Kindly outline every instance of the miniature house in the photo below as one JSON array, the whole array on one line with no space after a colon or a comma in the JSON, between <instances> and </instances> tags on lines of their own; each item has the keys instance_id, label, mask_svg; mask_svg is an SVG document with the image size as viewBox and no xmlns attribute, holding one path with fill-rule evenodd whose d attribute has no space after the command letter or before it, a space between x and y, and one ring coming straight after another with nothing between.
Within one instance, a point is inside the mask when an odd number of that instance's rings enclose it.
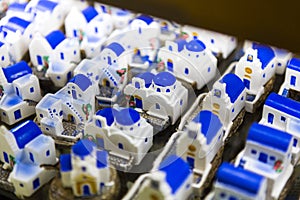
<instances>
[{"instance_id":1,"label":"miniature house","mask_svg":"<svg viewBox=\"0 0 300 200\"><path fill-rule=\"evenodd\" d=\"M1 54L0 61L0 67L6 67L10 65L11 64L9 54L9 50L7 44L0 42L0 56Z\"/></svg>"},{"instance_id":2,"label":"miniature house","mask_svg":"<svg viewBox=\"0 0 300 200\"><path fill-rule=\"evenodd\" d=\"M215 82L212 89L205 98L203 102L203 109L212 111L214 114L218 115L224 126L224 127L229 128L232 124L235 119L245 106L246 94L245 87L243 83L239 77L234 74L230 73L222 77L221 80Z\"/></svg>"},{"instance_id":3,"label":"miniature house","mask_svg":"<svg viewBox=\"0 0 300 200\"><path fill-rule=\"evenodd\" d=\"M237 64L235 69L235 73L244 83L248 95L261 96L264 92L264 87L267 82L274 76L276 68L275 61L276 61L274 51L268 46L254 43L251 48L247 49L244 56L239 60Z\"/></svg>"},{"instance_id":4,"label":"miniature house","mask_svg":"<svg viewBox=\"0 0 300 200\"><path fill-rule=\"evenodd\" d=\"M211 163L214 158L217 154L223 144L223 129L222 124L218 116L214 114L211 111L203 110L187 125L187 130L179 136L176 142L176 154L186 161L195 174L204 175L211 170ZM202 178L200 185L204 182L205 178Z\"/></svg>"},{"instance_id":5,"label":"miniature house","mask_svg":"<svg viewBox=\"0 0 300 200\"><path fill-rule=\"evenodd\" d=\"M2 27L1 25L0 36L0 41L3 43L7 44L11 62L16 62L20 61L28 49L28 46L33 36L35 29L35 25L29 21L27 21L17 17L12 17L7 20L7 21Z\"/></svg>"},{"instance_id":6,"label":"miniature house","mask_svg":"<svg viewBox=\"0 0 300 200\"><path fill-rule=\"evenodd\" d=\"M142 118L138 112L131 108L122 108L118 109L112 108L105 108L98 111L91 121L85 125L85 133L94 138L98 146L110 152L110 155L117 157L121 157L127 160L133 159L133 164L135 165L139 164L152 145L153 131L153 127L143 118Z\"/></svg>"},{"instance_id":7,"label":"miniature house","mask_svg":"<svg viewBox=\"0 0 300 200\"><path fill-rule=\"evenodd\" d=\"M105 37L109 34L110 34L113 29L113 23L112 18L109 14L105 13L100 13L100 15L94 7L90 6L81 11L74 7L71 10L67 16L65 20L65 25L66 33L67 37L74 37L79 38L81 41L85 35L96 37L98 38Z\"/></svg>"},{"instance_id":8,"label":"miniature house","mask_svg":"<svg viewBox=\"0 0 300 200\"><path fill-rule=\"evenodd\" d=\"M134 15L133 13L127 10L118 8L116 7L111 7L110 10L111 10L111 14L113 22L115 28L118 29L126 28L129 24L132 19L133 19Z\"/></svg>"},{"instance_id":9,"label":"miniature house","mask_svg":"<svg viewBox=\"0 0 300 200\"><path fill-rule=\"evenodd\" d=\"M17 3L16 1L11 3L10 3L6 11L6 15L5 16L10 18L11 17L18 17L23 19L27 21L32 21L34 17L34 14L29 12L27 12L25 11L28 4L27 2L22 2L18 1Z\"/></svg>"},{"instance_id":10,"label":"miniature house","mask_svg":"<svg viewBox=\"0 0 300 200\"><path fill-rule=\"evenodd\" d=\"M50 134L55 135L61 136L63 131L62 120L75 124L83 123L91 119L94 112L95 106L95 101L96 89L93 83L89 78L82 74L78 74L69 81L66 86L54 94L48 94L40 101L36 107L37 120L41 123L41 127L43 131Z\"/></svg>"},{"instance_id":11,"label":"miniature house","mask_svg":"<svg viewBox=\"0 0 300 200\"><path fill-rule=\"evenodd\" d=\"M40 70L45 67L46 69L48 66L50 61L64 61L68 63L73 62L78 63L80 60L80 48L79 43L76 39L66 38L64 34L60 30L55 30L50 33L44 37L40 34L36 34L29 46L30 57L32 64Z\"/></svg>"},{"instance_id":12,"label":"miniature house","mask_svg":"<svg viewBox=\"0 0 300 200\"><path fill-rule=\"evenodd\" d=\"M133 105L131 106L141 109L145 111L150 115L155 116L162 119L169 119L173 125L181 115L183 113L184 113L187 107L188 96L188 92L186 88L182 86L180 82L176 80L175 76L169 72L161 72L155 75L149 72L145 72L132 79L132 82L125 87L124 92L127 96L128 94L132 100Z\"/></svg>"},{"instance_id":13,"label":"miniature house","mask_svg":"<svg viewBox=\"0 0 300 200\"><path fill-rule=\"evenodd\" d=\"M288 133L265 126L254 123L250 128L247 139L245 148L238 156L235 162L235 165L260 175L266 178L268 183L267 193L266 194L274 199L278 199L280 194L288 180L291 176L293 171L293 167L291 163L292 143L292 136Z\"/></svg>"},{"instance_id":14,"label":"miniature house","mask_svg":"<svg viewBox=\"0 0 300 200\"><path fill-rule=\"evenodd\" d=\"M129 64L129 59L127 55L126 57L125 49L122 44L121 44L117 42L113 42L109 44L101 51L100 56L100 60L102 65L108 68L112 65L116 65L120 67L127 68L128 62Z\"/></svg>"},{"instance_id":15,"label":"miniature house","mask_svg":"<svg viewBox=\"0 0 300 200\"><path fill-rule=\"evenodd\" d=\"M158 62L163 62L166 68L166 70L172 72L176 77L189 83L193 85L198 89L200 89L206 84L213 79L216 74L217 64L217 60L215 56L208 50L203 42L199 40L197 36L192 37L194 38L181 39L174 41L167 41L165 47L161 48L158 53Z\"/></svg>"},{"instance_id":16,"label":"miniature house","mask_svg":"<svg viewBox=\"0 0 300 200\"><path fill-rule=\"evenodd\" d=\"M216 183L214 185L214 199L238 199L253 200L257 200L266 199L267 182L264 177L249 171L245 170L241 168L236 168L228 163L223 163L218 170L216 177L217 177Z\"/></svg>"},{"instance_id":17,"label":"miniature house","mask_svg":"<svg viewBox=\"0 0 300 200\"><path fill-rule=\"evenodd\" d=\"M192 185L193 177L188 164L184 160L179 157L174 155L170 155L164 159L160 166L159 170L140 176L138 180L134 184L130 190L124 198L124 200L137 199L143 199L147 200L156 199L189 199L191 196L193 191L191 185Z\"/></svg>"},{"instance_id":18,"label":"miniature house","mask_svg":"<svg viewBox=\"0 0 300 200\"><path fill-rule=\"evenodd\" d=\"M236 49L238 42L236 37L231 36L203 29L200 28L187 25L182 26L182 33L187 35L191 37L193 34L197 33L198 37L198 39L202 41L210 51L211 51L216 55L225 59Z\"/></svg>"},{"instance_id":19,"label":"miniature house","mask_svg":"<svg viewBox=\"0 0 300 200\"><path fill-rule=\"evenodd\" d=\"M78 197L96 195L101 194L107 185L110 184L111 178L110 169L108 165L108 156L107 152L103 151L97 150L96 145L91 141L86 139L78 141L74 146L73 144L70 154L64 154L60 156L60 170L62 181L63 186L68 188L72 188L74 195Z\"/></svg>"},{"instance_id":20,"label":"miniature house","mask_svg":"<svg viewBox=\"0 0 300 200\"><path fill-rule=\"evenodd\" d=\"M300 135L299 131L300 117L300 103L288 98L279 95L275 93L271 93L266 100L263 109L262 119L261 119L260 123L283 131L288 133L293 136L292 159L292 164L296 165L299 159L300 145Z\"/></svg>"},{"instance_id":21,"label":"miniature house","mask_svg":"<svg viewBox=\"0 0 300 200\"><path fill-rule=\"evenodd\" d=\"M29 120L10 130L7 130L5 126L1 126L0 143L1 152L0 159L4 164L4 167L13 169L9 176L8 181L12 183L15 189L15 194L19 197L29 197L41 187L52 179L56 175L55 170L47 170L40 165L53 165L57 163L56 158L55 145L53 140L51 137L43 135L41 130L34 122Z\"/></svg>"},{"instance_id":22,"label":"miniature house","mask_svg":"<svg viewBox=\"0 0 300 200\"><path fill-rule=\"evenodd\" d=\"M298 98L300 91L300 68L300 59L296 58L292 58L288 63L287 65L284 82L281 87L279 93L280 94L287 97L292 96L290 97L295 97L294 99L298 100Z\"/></svg>"},{"instance_id":23,"label":"miniature house","mask_svg":"<svg viewBox=\"0 0 300 200\"><path fill-rule=\"evenodd\" d=\"M7 124L10 125L14 124L27 117L35 113L35 105L41 98L41 92L39 82L37 77L32 74L32 70L24 60L14 65L4 68L0 69L0 76L1 78L0 83L3 87L4 91L4 94L0 101L0 108L1 120Z\"/></svg>"}]
</instances>

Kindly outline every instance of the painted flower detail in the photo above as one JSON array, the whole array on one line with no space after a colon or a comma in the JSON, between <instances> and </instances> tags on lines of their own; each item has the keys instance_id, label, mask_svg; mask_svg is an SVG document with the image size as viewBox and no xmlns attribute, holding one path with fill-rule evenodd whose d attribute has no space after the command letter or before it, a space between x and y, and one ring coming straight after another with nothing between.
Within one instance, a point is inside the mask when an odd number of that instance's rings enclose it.
<instances>
[{"instance_id":1,"label":"painted flower detail","mask_svg":"<svg viewBox=\"0 0 300 200\"><path fill-rule=\"evenodd\" d=\"M281 160L277 160L274 165L273 169L278 173L282 172L283 169L282 162Z\"/></svg>"},{"instance_id":2,"label":"painted flower detail","mask_svg":"<svg viewBox=\"0 0 300 200\"><path fill-rule=\"evenodd\" d=\"M83 104L82 106L82 110L85 114L86 118L87 121L88 119L88 118L92 109L92 108L91 104Z\"/></svg>"}]
</instances>

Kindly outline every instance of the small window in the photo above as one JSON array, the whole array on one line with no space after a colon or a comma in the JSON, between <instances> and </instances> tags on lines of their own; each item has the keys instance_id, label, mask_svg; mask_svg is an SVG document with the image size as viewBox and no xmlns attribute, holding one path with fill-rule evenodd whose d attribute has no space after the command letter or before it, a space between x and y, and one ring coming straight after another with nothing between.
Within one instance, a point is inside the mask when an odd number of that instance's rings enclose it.
<instances>
[{"instance_id":1,"label":"small window","mask_svg":"<svg viewBox=\"0 0 300 200\"><path fill-rule=\"evenodd\" d=\"M38 177L37 180L36 178L33 182L33 188L34 190L38 188L40 186L40 182Z\"/></svg>"},{"instance_id":2,"label":"small window","mask_svg":"<svg viewBox=\"0 0 300 200\"><path fill-rule=\"evenodd\" d=\"M172 46L169 46L169 51L173 51Z\"/></svg>"},{"instance_id":3,"label":"small window","mask_svg":"<svg viewBox=\"0 0 300 200\"><path fill-rule=\"evenodd\" d=\"M214 39L211 39L211 43L214 44L215 40L214 42Z\"/></svg>"},{"instance_id":4,"label":"small window","mask_svg":"<svg viewBox=\"0 0 300 200\"><path fill-rule=\"evenodd\" d=\"M122 143L118 143L118 148L120 149L124 149L123 144Z\"/></svg>"},{"instance_id":5,"label":"small window","mask_svg":"<svg viewBox=\"0 0 300 200\"><path fill-rule=\"evenodd\" d=\"M282 66L282 65L279 61L278 64L279 67Z\"/></svg>"},{"instance_id":6,"label":"small window","mask_svg":"<svg viewBox=\"0 0 300 200\"><path fill-rule=\"evenodd\" d=\"M24 187L24 186L21 182L20 185L19 183L20 187Z\"/></svg>"},{"instance_id":7,"label":"small window","mask_svg":"<svg viewBox=\"0 0 300 200\"><path fill-rule=\"evenodd\" d=\"M298 143L298 141L295 137L293 140L293 147L296 147Z\"/></svg>"},{"instance_id":8,"label":"small window","mask_svg":"<svg viewBox=\"0 0 300 200\"><path fill-rule=\"evenodd\" d=\"M15 120L21 119L22 115L21 117L21 113L20 109L19 109L15 111L14 114Z\"/></svg>"},{"instance_id":9,"label":"small window","mask_svg":"<svg viewBox=\"0 0 300 200\"><path fill-rule=\"evenodd\" d=\"M73 54L76 55L77 53L76 49L75 51L74 49Z\"/></svg>"},{"instance_id":10,"label":"small window","mask_svg":"<svg viewBox=\"0 0 300 200\"><path fill-rule=\"evenodd\" d=\"M5 60L5 56L2 56L1 59L3 62Z\"/></svg>"},{"instance_id":11,"label":"small window","mask_svg":"<svg viewBox=\"0 0 300 200\"><path fill-rule=\"evenodd\" d=\"M221 135L219 135L218 138L219 141L221 139Z\"/></svg>"},{"instance_id":12,"label":"small window","mask_svg":"<svg viewBox=\"0 0 300 200\"><path fill-rule=\"evenodd\" d=\"M263 78L265 78L265 72L263 75Z\"/></svg>"},{"instance_id":13,"label":"small window","mask_svg":"<svg viewBox=\"0 0 300 200\"><path fill-rule=\"evenodd\" d=\"M61 51L60 56L61 60L64 60L64 53L62 52Z\"/></svg>"},{"instance_id":14,"label":"small window","mask_svg":"<svg viewBox=\"0 0 300 200\"><path fill-rule=\"evenodd\" d=\"M47 157L50 156L50 150L48 150L47 149L46 154Z\"/></svg>"},{"instance_id":15,"label":"small window","mask_svg":"<svg viewBox=\"0 0 300 200\"><path fill-rule=\"evenodd\" d=\"M39 55L36 56L38 65L43 65L42 57Z\"/></svg>"},{"instance_id":16,"label":"small window","mask_svg":"<svg viewBox=\"0 0 300 200\"><path fill-rule=\"evenodd\" d=\"M95 33L98 33L98 29L99 28L95 27Z\"/></svg>"},{"instance_id":17,"label":"small window","mask_svg":"<svg viewBox=\"0 0 300 200\"><path fill-rule=\"evenodd\" d=\"M295 76L291 76L290 79L290 85L295 86L296 84L296 77Z\"/></svg>"},{"instance_id":18,"label":"small window","mask_svg":"<svg viewBox=\"0 0 300 200\"><path fill-rule=\"evenodd\" d=\"M237 198L233 196L230 196L228 200L237 200Z\"/></svg>"},{"instance_id":19,"label":"small window","mask_svg":"<svg viewBox=\"0 0 300 200\"><path fill-rule=\"evenodd\" d=\"M9 163L9 158L7 153L5 152L3 152L3 156L6 163Z\"/></svg>"},{"instance_id":20,"label":"small window","mask_svg":"<svg viewBox=\"0 0 300 200\"><path fill-rule=\"evenodd\" d=\"M270 160L273 161L275 161L276 158L274 156L270 156Z\"/></svg>"},{"instance_id":21,"label":"small window","mask_svg":"<svg viewBox=\"0 0 300 200\"><path fill-rule=\"evenodd\" d=\"M221 191L220 196L221 198L225 198L226 196L226 194L222 192Z\"/></svg>"},{"instance_id":22,"label":"small window","mask_svg":"<svg viewBox=\"0 0 300 200\"><path fill-rule=\"evenodd\" d=\"M140 89L140 83L139 82L135 82L135 88Z\"/></svg>"},{"instance_id":23,"label":"small window","mask_svg":"<svg viewBox=\"0 0 300 200\"><path fill-rule=\"evenodd\" d=\"M40 114L40 117L43 118L44 117L43 114Z\"/></svg>"},{"instance_id":24,"label":"small window","mask_svg":"<svg viewBox=\"0 0 300 200\"><path fill-rule=\"evenodd\" d=\"M30 89L30 93L33 93L34 91L34 87L31 87Z\"/></svg>"},{"instance_id":25,"label":"small window","mask_svg":"<svg viewBox=\"0 0 300 200\"><path fill-rule=\"evenodd\" d=\"M272 113L269 113L268 116L268 123L273 124L274 116Z\"/></svg>"},{"instance_id":26,"label":"small window","mask_svg":"<svg viewBox=\"0 0 300 200\"><path fill-rule=\"evenodd\" d=\"M252 154L256 155L257 153L257 151L253 149L251 150L251 154Z\"/></svg>"},{"instance_id":27,"label":"small window","mask_svg":"<svg viewBox=\"0 0 300 200\"><path fill-rule=\"evenodd\" d=\"M189 73L189 69L187 68L186 67L184 72L187 76Z\"/></svg>"},{"instance_id":28,"label":"small window","mask_svg":"<svg viewBox=\"0 0 300 200\"><path fill-rule=\"evenodd\" d=\"M211 67L208 67L208 72L212 71L211 70Z\"/></svg>"},{"instance_id":29,"label":"small window","mask_svg":"<svg viewBox=\"0 0 300 200\"><path fill-rule=\"evenodd\" d=\"M232 112L233 113L234 113L235 109L233 107Z\"/></svg>"},{"instance_id":30,"label":"small window","mask_svg":"<svg viewBox=\"0 0 300 200\"><path fill-rule=\"evenodd\" d=\"M170 91L170 89L166 89L166 92L169 93Z\"/></svg>"},{"instance_id":31,"label":"small window","mask_svg":"<svg viewBox=\"0 0 300 200\"><path fill-rule=\"evenodd\" d=\"M4 115L2 116L6 116L6 113L5 112L1 113Z\"/></svg>"},{"instance_id":32,"label":"small window","mask_svg":"<svg viewBox=\"0 0 300 200\"><path fill-rule=\"evenodd\" d=\"M286 117L282 116L281 117L281 121L285 122L286 121Z\"/></svg>"},{"instance_id":33,"label":"small window","mask_svg":"<svg viewBox=\"0 0 300 200\"><path fill-rule=\"evenodd\" d=\"M156 109L159 110L160 108L160 106L157 102L156 104Z\"/></svg>"},{"instance_id":34,"label":"small window","mask_svg":"<svg viewBox=\"0 0 300 200\"><path fill-rule=\"evenodd\" d=\"M145 141L146 144L148 142L148 138L146 136Z\"/></svg>"},{"instance_id":35,"label":"small window","mask_svg":"<svg viewBox=\"0 0 300 200\"><path fill-rule=\"evenodd\" d=\"M221 91L217 89L215 89L214 92L214 96L218 97L219 99L221 96Z\"/></svg>"},{"instance_id":36,"label":"small window","mask_svg":"<svg viewBox=\"0 0 300 200\"><path fill-rule=\"evenodd\" d=\"M86 171L86 167L84 165L82 168L83 173L84 172Z\"/></svg>"},{"instance_id":37,"label":"small window","mask_svg":"<svg viewBox=\"0 0 300 200\"><path fill-rule=\"evenodd\" d=\"M242 96L241 99L242 102L244 100L244 96Z\"/></svg>"},{"instance_id":38,"label":"small window","mask_svg":"<svg viewBox=\"0 0 300 200\"><path fill-rule=\"evenodd\" d=\"M63 111L61 110L59 113L60 117L61 116L63 115Z\"/></svg>"},{"instance_id":39,"label":"small window","mask_svg":"<svg viewBox=\"0 0 300 200\"><path fill-rule=\"evenodd\" d=\"M157 88L156 92L157 90L157 92L161 92L160 88Z\"/></svg>"},{"instance_id":40,"label":"small window","mask_svg":"<svg viewBox=\"0 0 300 200\"><path fill-rule=\"evenodd\" d=\"M29 157L32 162L34 162L34 157L32 153L30 151L29 153Z\"/></svg>"},{"instance_id":41,"label":"small window","mask_svg":"<svg viewBox=\"0 0 300 200\"><path fill-rule=\"evenodd\" d=\"M181 98L180 102L180 106L184 105L183 104L183 100Z\"/></svg>"}]
</instances>

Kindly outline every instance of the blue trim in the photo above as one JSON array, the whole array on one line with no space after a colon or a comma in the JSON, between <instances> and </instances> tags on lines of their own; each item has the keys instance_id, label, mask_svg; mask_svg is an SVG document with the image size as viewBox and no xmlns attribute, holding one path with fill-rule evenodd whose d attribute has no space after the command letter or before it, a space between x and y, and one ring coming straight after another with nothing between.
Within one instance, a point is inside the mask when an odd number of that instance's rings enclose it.
<instances>
[{"instance_id":1,"label":"blue trim","mask_svg":"<svg viewBox=\"0 0 300 200\"><path fill-rule=\"evenodd\" d=\"M118 123L125 126L130 126L134 124L140 120L140 114L135 110L131 108L124 108L119 111L115 110L114 113L115 118L117 123Z\"/></svg>"},{"instance_id":2,"label":"blue trim","mask_svg":"<svg viewBox=\"0 0 300 200\"><path fill-rule=\"evenodd\" d=\"M137 75L137 77L142 79L146 82L145 83L146 88L149 88L151 86L153 78L156 76L150 72L147 72Z\"/></svg>"},{"instance_id":3,"label":"blue trim","mask_svg":"<svg viewBox=\"0 0 300 200\"><path fill-rule=\"evenodd\" d=\"M269 106L280 111L288 114L299 119L300 119L300 103L296 101L289 98L284 97L275 93L271 93L267 98L265 104L267 106Z\"/></svg>"},{"instance_id":4,"label":"blue trim","mask_svg":"<svg viewBox=\"0 0 300 200\"><path fill-rule=\"evenodd\" d=\"M143 21L148 25L149 25L154 21L153 18L147 15L141 15L135 18Z\"/></svg>"},{"instance_id":5,"label":"blue trim","mask_svg":"<svg viewBox=\"0 0 300 200\"><path fill-rule=\"evenodd\" d=\"M44 0L40 0L36 6L37 9L41 11L48 11L52 12L58 4L58 3L52 1Z\"/></svg>"},{"instance_id":6,"label":"blue trim","mask_svg":"<svg viewBox=\"0 0 300 200\"><path fill-rule=\"evenodd\" d=\"M117 55L118 58L125 50L122 45L116 42L112 42L114 43L110 43L108 46L104 47L111 50Z\"/></svg>"},{"instance_id":7,"label":"blue trim","mask_svg":"<svg viewBox=\"0 0 300 200\"><path fill-rule=\"evenodd\" d=\"M25 32L23 31L28 27L31 22L27 21L17 17L13 17L9 19L7 24L3 27L7 28L12 31L16 32L18 29L21 33Z\"/></svg>"},{"instance_id":8,"label":"blue trim","mask_svg":"<svg viewBox=\"0 0 300 200\"><path fill-rule=\"evenodd\" d=\"M68 82L71 82L75 84L83 91L87 90L92 84L91 80L86 76L82 74L79 74L75 76Z\"/></svg>"},{"instance_id":9,"label":"blue trim","mask_svg":"<svg viewBox=\"0 0 300 200\"><path fill-rule=\"evenodd\" d=\"M98 151L96 152L97 162L97 167L98 169L107 167L108 163L107 164L108 157L108 153L105 151Z\"/></svg>"},{"instance_id":10,"label":"blue trim","mask_svg":"<svg viewBox=\"0 0 300 200\"><path fill-rule=\"evenodd\" d=\"M175 76L172 73L168 72L161 72L159 73L155 76L153 77L153 81L155 85L163 87L171 86L175 84L176 80Z\"/></svg>"},{"instance_id":11,"label":"blue trim","mask_svg":"<svg viewBox=\"0 0 300 200\"><path fill-rule=\"evenodd\" d=\"M286 152L288 149L292 139L291 135L285 132L266 126L255 123L250 127L250 128L247 139L247 141L252 141L260 144L261 145L267 146L273 148L271 149L276 149L280 151Z\"/></svg>"},{"instance_id":12,"label":"blue trim","mask_svg":"<svg viewBox=\"0 0 300 200\"><path fill-rule=\"evenodd\" d=\"M88 23L94 18L98 15L98 13L96 9L94 7L90 6L86 8L87 9L82 10L82 14L83 14L85 18Z\"/></svg>"},{"instance_id":13,"label":"blue trim","mask_svg":"<svg viewBox=\"0 0 300 200\"><path fill-rule=\"evenodd\" d=\"M258 59L260 60L262 64L261 68L264 69L270 62L275 56L275 54L271 47L268 47L270 46L254 43L253 42L252 48L257 50L258 55Z\"/></svg>"},{"instance_id":14,"label":"blue trim","mask_svg":"<svg viewBox=\"0 0 300 200\"><path fill-rule=\"evenodd\" d=\"M62 154L60 157L60 171L63 172L68 172L72 170L71 155L72 154Z\"/></svg>"},{"instance_id":15,"label":"blue trim","mask_svg":"<svg viewBox=\"0 0 300 200\"><path fill-rule=\"evenodd\" d=\"M32 70L31 69L25 61L22 61L14 65L6 67L7 68L2 68L3 71L8 83L12 83L15 80L19 78L28 74L32 74Z\"/></svg>"},{"instance_id":16,"label":"blue trim","mask_svg":"<svg viewBox=\"0 0 300 200\"><path fill-rule=\"evenodd\" d=\"M220 81L220 83L225 83L226 85L226 92L228 95L230 99L231 103L234 103L240 95L245 89L245 86L241 79L236 75L232 73L228 73L230 74L226 74Z\"/></svg>"},{"instance_id":17,"label":"blue trim","mask_svg":"<svg viewBox=\"0 0 300 200\"><path fill-rule=\"evenodd\" d=\"M222 124L220 120L217 115L213 114L211 111L205 110L203 110L199 112L199 113L193 120L194 122L199 123L201 124L201 128L200 132L206 137L206 143L209 144L210 144L213 139L221 128L222 128Z\"/></svg>"},{"instance_id":18,"label":"blue trim","mask_svg":"<svg viewBox=\"0 0 300 200\"><path fill-rule=\"evenodd\" d=\"M232 165L228 163L223 163L219 168L216 175L217 179L218 182L223 183L226 185L229 185L234 187L239 188L253 194L257 194L259 191L264 178L261 176L249 171L247 171L241 168L236 168Z\"/></svg>"},{"instance_id":19,"label":"blue trim","mask_svg":"<svg viewBox=\"0 0 300 200\"><path fill-rule=\"evenodd\" d=\"M64 39L65 41L65 35L60 30L56 30L52 32L45 37L45 38L48 42L53 50L54 49L55 49L57 45L61 43Z\"/></svg>"},{"instance_id":20,"label":"blue trim","mask_svg":"<svg viewBox=\"0 0 300 200\"><path fill-rule=\"evenodd\" d=\"M172 193L173 194L175 194L179 188L180 188L191 173L189 164L187 163L181 158L175 155L170 155L172 156L168 156L165 160L164 159L160 165L160 171L161 171L165 172L166 176L166 181L169 185L171 187Z\"/></svg>"},{"instance_id":21,"label":"blue trim","mask_svg":"<svg viewBox=\"0 0 300 200\"><path fill-rule=\"evenodd\" d=\"M198 40L196 36L194 36L193 40L192 40L186 44L186 48L188 51L195 52L201 52L205 50L206 48L205 44L201 41L199 39Z\"/></svg>"},{"instance_id":22,"label":"blue trim","mask_svg":"<svg viewBox=\"0 0 300 200\"><path fill-rule=\"evenodd\" d=\"M14 136L16 141L19 148L19 149L23 149L27 143L28 143L38 136L42 134L42 132L38 126L33 121L29 120L25 122L10 130Z\"/></svg>"},{"instance_id":23,"label":"blue trim","mask_svg":"<svg viewBox=\"0 0 300 200\"><path fill-rule=\"evenodd\" d=\"M79 140L76 144L72 146L72 152L76 155L81 157L82 160L85 156L86 156L90 155L93 150L95 149L96 145L96 144L91 141L87 139L81 139L83 140Z\"/></svg>"},{"instance_id":24,"label":"blue trim","mask_svg":"<svg viewBox=\"0 0 300 200\"><path fill-rule=\"evenodd\" d=\"M15 3L17 2L10 4L8 8L8 11L12 10L16 11L14 10L19 11L24 11L27 5L27 3Z\"/></svg>"},{"instance_id":25,"label":"blue trim","mask_svg":"<svg viewBox=\"0 0 300 200\"><path fill-rule=\"evenodd\" d=\"M104 109L97 111L96 115L101 116L106 118L107 124L109 126L111 126L114 121L115 121L114 116L113 114L114 110L113 108L104 108Z\"/></svg>"},{"instance_id":26,"label":"blue trim","mask_svg":"<svg viewBox=\"0 0 300 200\"><path fill-rule=\"evenodd\" d=\"M298 72L300 72L300 59L298 58L293 58L288 62L287 67L288 68L294 70Z\"/></svg>"}]
</instances>

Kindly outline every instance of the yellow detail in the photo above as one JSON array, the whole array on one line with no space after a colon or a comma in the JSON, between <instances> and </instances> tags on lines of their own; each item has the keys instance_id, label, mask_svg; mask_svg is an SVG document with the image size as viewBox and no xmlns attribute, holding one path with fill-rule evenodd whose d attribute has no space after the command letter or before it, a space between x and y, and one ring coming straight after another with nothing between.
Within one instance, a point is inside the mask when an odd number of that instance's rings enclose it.
<instances>
[{"instance_id":1,"label":"yellow detail","mask_svg":"<svg viewBox=\"0 0 300 200\"><path fill-rule=\"evenodd\" d=\"M250 79L251 79L251 76L245 74L244 77Z\"/></svg>"},{"instance_id":2,"label":"yellow detail","mask_svg":"<svg viewBox=\"0 0 300 200\"><path fill-rule=\"evenodd\" d=\"M216 103L214 103L213 106L214 109L219 110L220 109L220 105Z\"/></svg>"},{"instance_id":3,"label":"yellow detail","mask_svg":"<svg viewBox=\"0 0 300 200\"><path fill-rule=\"evenodd\" d=\"M246 67L245 70L246 73L251 74L252 74L252 69L248 67Z\"/></svg>"},{"instance_id":4,"label":"yellow detail","mask_svg":"<svg viewBox=\"0 0 300 200\"><path fill-rule=\"evenodd\" d=\"M194 32L191 34L194 36L198 36L198 33Z\"/></svg>"},{"instance_id":5,"label":"yellow detail","mask_svg":"<svg viewBox=\"0 0 300 200\"><path fill-rule=\"evenodd\" d=\"M212 112L217 115L219 115L219 112L215 110L212 111Z\"/></svg>"}]
</instances>

